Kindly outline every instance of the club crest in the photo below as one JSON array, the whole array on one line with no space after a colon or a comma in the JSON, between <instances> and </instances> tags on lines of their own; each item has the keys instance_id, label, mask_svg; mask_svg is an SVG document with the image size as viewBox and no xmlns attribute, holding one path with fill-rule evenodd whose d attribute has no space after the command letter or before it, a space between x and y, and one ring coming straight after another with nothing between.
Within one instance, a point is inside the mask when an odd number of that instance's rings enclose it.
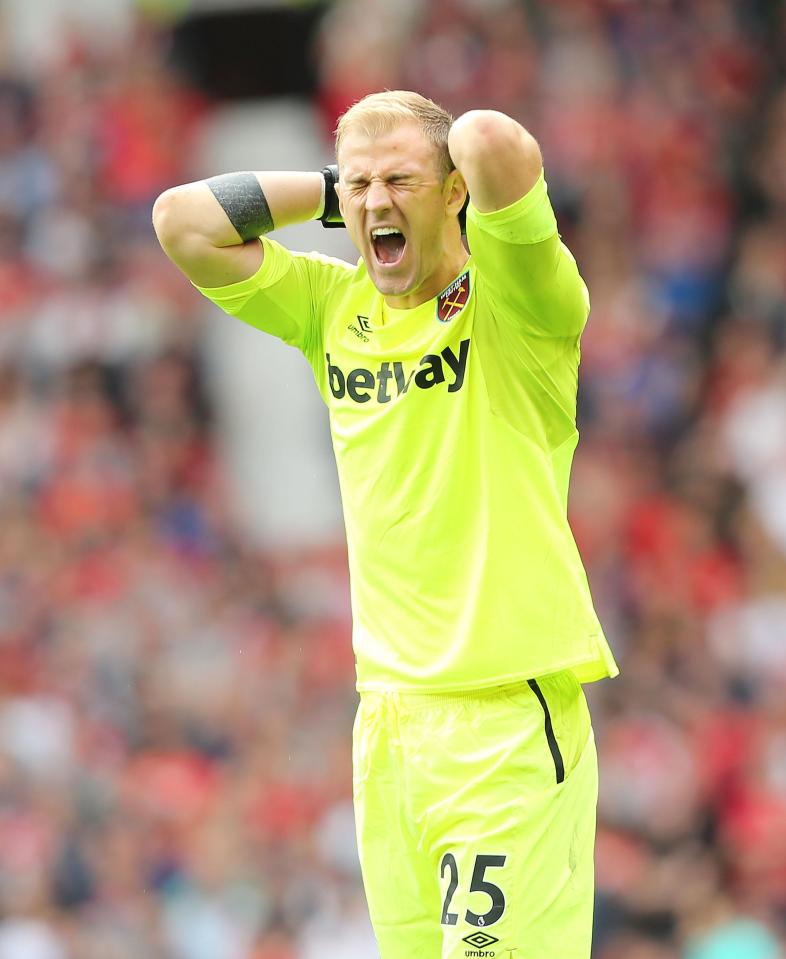
<instances>
[{"instance_id":1,"label":"club crest","mask_svg":"<svg viewBox=\"0 0 786 959\"><path fill-rule=\"evenodd\" d=\"M470 291L470 278L469 271L466 271L439 295L437 299L437 318L439 322L447 323L457 316L468 302Z\"/></svg>"}]
</instances>

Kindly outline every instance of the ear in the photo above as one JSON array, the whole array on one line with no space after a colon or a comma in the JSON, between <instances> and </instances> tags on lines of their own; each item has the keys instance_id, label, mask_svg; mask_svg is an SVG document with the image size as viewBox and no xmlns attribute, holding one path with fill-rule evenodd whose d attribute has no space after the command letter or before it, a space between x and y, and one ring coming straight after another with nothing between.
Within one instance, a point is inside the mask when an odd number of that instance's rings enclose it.
<instances>
[{"instance_id":1,"label":"ear","mask_svg":"<svg viewBox=\"0 0 786 959\"><path fill-rule=\"evenodd\" d=\"M466 183L461 173L455 168L447 177L445 181L444 194L446 205L446 212L448 216L457 216L464 205L467 195L467 188Z\"/></svg>"}]
</instances>

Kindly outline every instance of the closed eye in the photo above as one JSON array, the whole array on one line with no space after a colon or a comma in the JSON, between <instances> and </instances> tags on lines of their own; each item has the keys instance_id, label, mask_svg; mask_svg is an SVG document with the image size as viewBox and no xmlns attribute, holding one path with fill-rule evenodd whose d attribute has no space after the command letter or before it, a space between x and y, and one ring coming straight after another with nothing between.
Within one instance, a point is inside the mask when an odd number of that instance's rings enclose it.
<instances>
[{"instance_id":1,"label":"closed eye","mask_svg":"<svg viewBox=\"0 0 786 959\"><path fill-rule=\"evenodd\" d=\"M404 186L416 185L416 181L414 177L404 174L394 174L385 178L385 183L389 185ZM369 185L370 181L366 179L357 179L353 178L345 181L346 189L356 192L366 189Z\"/></svg>"}]
</instances>

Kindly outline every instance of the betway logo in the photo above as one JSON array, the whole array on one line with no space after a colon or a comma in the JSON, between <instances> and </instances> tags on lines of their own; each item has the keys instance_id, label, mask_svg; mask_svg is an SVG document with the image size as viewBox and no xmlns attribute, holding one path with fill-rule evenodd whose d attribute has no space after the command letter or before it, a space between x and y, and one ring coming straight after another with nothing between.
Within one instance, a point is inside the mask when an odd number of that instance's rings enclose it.
<instances>
[{"instance_id":1,"label":"betway logo","mask_svg":"<svg viewBox=\"0 0 786 959\"><path fill-rule=\"evenodd\" d=\"M470 344L470 338L460 341L458 356L447 346L438 354L425 354L414 368L406 372L401 361L383 361L376 372L362 367L353 369L347 373L331 362L330 353L326 354L329 387L334 397L339 399L347 395L356 403L367 403L374 397L378 403L389 403L393 397L406 394L412 383L418 388L426 390L447 382L447 391L453 393L461 389L465 376Z\"/></svg>"}]
</instances>

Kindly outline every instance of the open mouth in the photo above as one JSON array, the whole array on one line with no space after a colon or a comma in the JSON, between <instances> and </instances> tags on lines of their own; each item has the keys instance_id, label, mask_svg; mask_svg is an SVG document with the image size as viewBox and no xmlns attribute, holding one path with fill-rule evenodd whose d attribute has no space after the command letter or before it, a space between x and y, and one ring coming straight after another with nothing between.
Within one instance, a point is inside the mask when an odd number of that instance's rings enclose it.
<instances>
[{"instance_id":1,"label":"open mouth","mask_svg":"<svg viewBox=\"0 0 786 959\"><path fill-rule=\"evenodd\" d=\"M378 263L385 266L395 266L403 257L407 241L401 231L394 227L380 227L371 231L372 246Z\"/></svg>"}]
</instances>

